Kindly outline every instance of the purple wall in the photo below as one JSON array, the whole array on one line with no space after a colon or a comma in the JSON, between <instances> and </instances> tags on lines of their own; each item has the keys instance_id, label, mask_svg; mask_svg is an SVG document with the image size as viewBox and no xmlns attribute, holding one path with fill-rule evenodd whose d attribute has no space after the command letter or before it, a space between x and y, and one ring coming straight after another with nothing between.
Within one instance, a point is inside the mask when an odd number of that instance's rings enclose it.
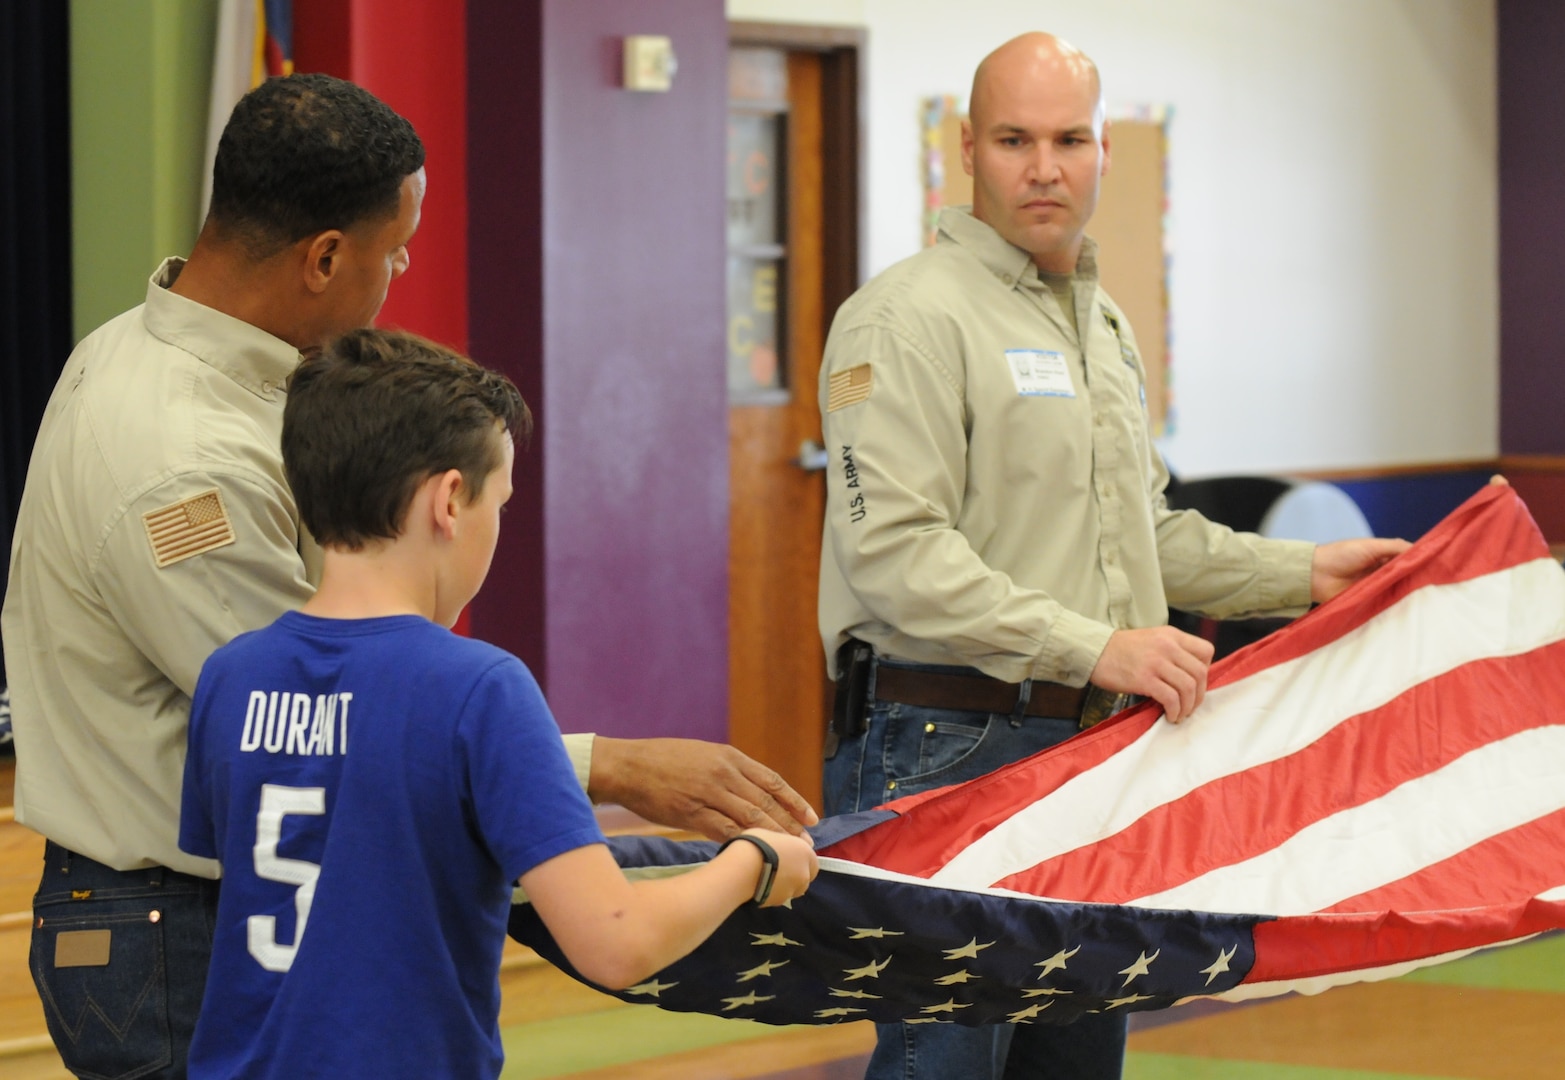
<instances>
[{"instance_id":1,"label":"purple wall","mask_svg":"<svg viewBox=\"0 0 1565 1080\"><path fill-rule=\"evenodd\" d=\"M727 739L727 407L724 377L724 159L726 135L727 29L721 0L468 0L471 343L474 356L514 375L540 421L531 449L518 463L517 491L489 582L473 609L473 632L521 654L539 676L563 728L619 735L672 734ZM680 64L672 92L635 94L619 88L619 42L634 32L670 36Z\"/></svg>"},{"instance_id":2,"label":"purple wall","mask_svg":"<svg viewBox=\"0 0 1565 1080\"><path fill-rule=\"evenodd\" d=\"M1565 454L1565 265L1565 91L1560 82L1561 58L1565 56L1565 4L1557 0L1498 0L1498 36L1500 200L1501 451L1507 454Z\"/></svg>"}]
</instances>

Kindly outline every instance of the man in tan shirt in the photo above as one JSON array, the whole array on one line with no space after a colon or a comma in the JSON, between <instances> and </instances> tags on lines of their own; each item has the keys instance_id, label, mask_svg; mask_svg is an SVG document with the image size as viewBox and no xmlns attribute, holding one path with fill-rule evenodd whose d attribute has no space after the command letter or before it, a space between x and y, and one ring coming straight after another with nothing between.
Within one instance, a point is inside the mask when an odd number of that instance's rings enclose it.
<instances>
[{"instance_id":1,"label":"man in tan shirt","mask_svg":"<svg viewBox=\"0 0 1565 1080\"><path fill-rule=\"evenodd\" d=\"M974 207L944 212L937 245L883 272L842 306L828 341L820 386L825 438L831 456L820 587L820 628L840 697L825 775L826 811L841 814L977 776L1063 740L1132 694L1155 698L1177 723L1202 701L1212 646L1166 625L1169 602L1217 617L1298 611L1335 594L1407 546L1399 541L1356 541L1324 546L1260 539L1167 508L1162 495L1167 478L1146 424L1143 366L1128 321L1098 285L1095 246L1084 232L1110 159L1098 73L1088 57L1047 34L1028 34L1001 47L978 67L963 136L964 165L974 179ZM1125 1034L1124 1016L1104 1015L1066 1026L883 1025L869 1076L1106 1078L1120 1075Z\"/></svg>"},{"instance_id":2,"label":"man in tan shirt","mask_svg":"<svg viewBox=\"0 0 1565 1080\"><path fill-rule=\"evenodd\" d=\"M181 1077L206 974L218 865L180 852L177 837L187 720L198 671L214 648L303 604L319 579L321 552L301 525L282 470L279 439L288 378L305 350L375 319L391 282L405 271L425 188L423 145L405 119L353 84L313 74L268 81L237 105L217 152L211 213L188 262L171 258L152 276L145 304L108 322L81 342L62 373L40 427L15 531L2 624L17 742L16 817L49 839L35 910L31 965L52 1035L68 1067L85 1076ZM814 813L773 773L728 747L680 739L614 740L570 737L579 777L596 799L617 801L653 819L720 837L763 822L798 832Z\"/></svg>"}]
</instances>

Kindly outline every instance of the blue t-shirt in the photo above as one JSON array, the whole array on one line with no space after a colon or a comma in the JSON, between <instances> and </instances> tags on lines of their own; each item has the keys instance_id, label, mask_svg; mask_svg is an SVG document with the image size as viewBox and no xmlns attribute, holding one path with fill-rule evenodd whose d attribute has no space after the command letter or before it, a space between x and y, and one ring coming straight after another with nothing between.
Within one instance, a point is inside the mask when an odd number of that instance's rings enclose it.
<instances>
[{"instance_id":1,"label":"blue t-shirt","mask_svg":"<svg viewBox=\"0 0 1565 1080\"><path fill-rule=\"evenodd\" d=\"M220 859L223 867L212 963L189 1061L191 1077L496 1077L501 1067L498 970L515 879L544 860L603 839L539 689L522 662L498 648L454 634L418 616L332 621L290 612L268 628L238 637L207 660L193 700L179 845L192 854Z\"/></svg>"}]
</instances>

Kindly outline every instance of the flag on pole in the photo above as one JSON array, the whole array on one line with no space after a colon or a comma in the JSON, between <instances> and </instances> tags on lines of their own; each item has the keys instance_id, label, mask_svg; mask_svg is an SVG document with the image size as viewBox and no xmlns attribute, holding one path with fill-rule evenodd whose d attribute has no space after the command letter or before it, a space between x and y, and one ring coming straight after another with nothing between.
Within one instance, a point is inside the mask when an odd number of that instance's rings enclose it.
<instances>
[{"instance_id":1,"label":"flag on pole","mask_svg":"<svg viewBox=\"0 0 1565 1080\"><path fill-rule=\"evenodd\" d=\"M203 219L210 203L213 165L220 137L234 106L243 95L269 77L291 74L293 70L292 0L220 0L211 89L201 212Z\"/></svg>"},{"instance_id":2,"label":"flag on pole","mask_svg":"<svg viewBox=\"0 0 1565 1080\"><path fill-rule=\"evenodd\" d=\"M619 998L772 1023L823 1023L863 1019L925 1023L1066 1022L1086 1012L1161 1008L1204 997L1238 1000L1384 978L1565 925L1565 576L1512 488L1494 485L1473 497L1405 554L1294 624L1213 667L1206 702L1182 725L1167 724L1151 702L1042 753L976 780L822 823L816 832L822 872L808 894L782 909L742 908L696 951ZM711 857L715 844L620 837L610 842L627 873L668 873ZM510 933L569 970L530 905L514 906Z\"/></svg>"}]
</instances>

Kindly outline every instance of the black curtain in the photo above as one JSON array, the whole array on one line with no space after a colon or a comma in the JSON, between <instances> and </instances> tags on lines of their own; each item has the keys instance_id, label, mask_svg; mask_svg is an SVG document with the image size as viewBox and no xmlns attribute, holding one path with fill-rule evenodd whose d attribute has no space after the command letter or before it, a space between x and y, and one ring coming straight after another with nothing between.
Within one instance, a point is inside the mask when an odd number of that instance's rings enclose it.
<instances>
[{"instance_id":1,"label":"black curtain","mask_svg":"<svg viewBox=\"0 0 1565 1080\"><path fill-rule=\"evenodd\" d=\"M0 542L0 563L8 567L12 529L38 424L52 387L72 347L68 5L64 0L0 0L0 197ZM0 599L4 592L4 574L0 572ZM0 660L0 684L4 683L3 664Z\"/></svg>"}]
</instances>

